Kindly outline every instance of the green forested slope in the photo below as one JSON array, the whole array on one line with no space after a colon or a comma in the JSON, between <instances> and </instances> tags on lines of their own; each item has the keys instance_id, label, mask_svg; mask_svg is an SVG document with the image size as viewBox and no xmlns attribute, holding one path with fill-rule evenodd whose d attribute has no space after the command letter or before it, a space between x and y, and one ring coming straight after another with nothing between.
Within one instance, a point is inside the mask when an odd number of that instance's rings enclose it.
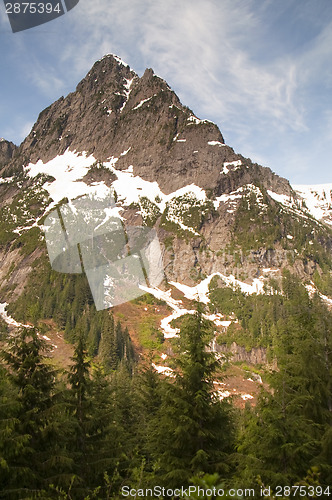
<instances>
[{"instance_id":1,"label":"green forested slope","mask_svg":"<svg viewBox=\"0 0 332 500\"><path fill-rule=\"evenodd\" d=\"M97 364L88 355L83 338L79 334L70 372L55 372L50 359L44 356L45 345L32 329L25 330L10 339L2 357L0 392L0 472L3 498L105 498L122 498L121 487L144 488L160 485L169 488L185 486L191 483L222 485L225 491L230 488L256 488L257 496L261 484L273 487L294 484L323 488L327 499L332 477L331 459L332 399L331 372L332 368L331 313L317 296L310 299L304 287L293 276L285 276L283 284L283 303L277 323L278 335L271 334L271 355L275 360L274 368L266 374L269 386L263 390L256 407L242 411L234 409L225 400L221 401L214 395L212 382L220 368L213 354L204 349L211 339L211 324L203 318L200 305L197 313L182 324L180 337L173 344L175 377L163 378L155 372L149 362L131 370L123 357L114 355L114 322L111 316L104 326L100 348L104 364ZM218 474L200 479L202 474Z\"/></svg>"}]
</instances>

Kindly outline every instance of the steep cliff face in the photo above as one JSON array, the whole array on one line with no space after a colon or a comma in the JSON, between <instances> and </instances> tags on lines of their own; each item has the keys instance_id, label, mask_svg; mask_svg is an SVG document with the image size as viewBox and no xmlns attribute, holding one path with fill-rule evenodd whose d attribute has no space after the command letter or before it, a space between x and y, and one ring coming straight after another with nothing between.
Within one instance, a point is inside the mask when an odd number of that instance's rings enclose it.
<instances>
[{"instance_id":1,"label":"steep cliff face","mask_svg":"<svg viewBox=\"0 0 332 500\"><path fill-rule=\"evenodd\" d=\"M178 98L165 81L154 74L153 70L147 69L141 78L116 56L109 55L97 62L83 80L78 84L76 91L60 99L40 113L37 122L19 150L20 159L26 164L40 159L45 162L65 152L68 148L72 151L85 151L101 161L105 161L111 157L118 157L117 168L121 170L133 165L135 174L149 181L157 181L161 189L167 194L188 184L188 180L205 189L212 189L216 195L233 191L242 185L258 179L265 187L284 194L291 194L291 188L286 180L234 153L233 149L225 144L223 137L217 126L209 121L198 119L191 110L181 104ZM230 168L227 176L221 174L225 162L242 162L238 169ZM124 156L120 155L125 151L129 152Z\"/></svg>"},{"instance_id":2,"label":"steep cliff face","mask_svg":"<svg viewBox=\"0 0 332 500\"><path fill-rule=\"evenodd\" d=\"M270 270L272 274L286 267L291 268L304 279L312 279L315 272L322 273L323 265L328 265L332 242L328 219L317 220L300 193L294 191L288 181L239 154L226 144L217 126L209 121L200 119L180 101L164 80L157 76L148 68L141 78L116 56L109 55L96 63L74 92L60 99L41 112L31 132L19 148L6 141L0 142L0 208L3 225L0 235L1 256L0 275L5 296L20 293L37 257L44 253L42 226L44 216L58 203L84 195L92 188L104 190L106 185L113 194L124 224L154 226L163 245L165 280L193 285L209 275L218 272L249 282Z\"/></svg>"},{"instance_id":3,"label":"steep cliff face","mask_svg":"<svg viewBox=\"0 0 332 500\"><path fill-rule=\"evenodd\" d=\"M10 161L17 149L17 146L11 142L6 140L2 138L0 138L0 169Z\"/></svg>"}]
</instances>

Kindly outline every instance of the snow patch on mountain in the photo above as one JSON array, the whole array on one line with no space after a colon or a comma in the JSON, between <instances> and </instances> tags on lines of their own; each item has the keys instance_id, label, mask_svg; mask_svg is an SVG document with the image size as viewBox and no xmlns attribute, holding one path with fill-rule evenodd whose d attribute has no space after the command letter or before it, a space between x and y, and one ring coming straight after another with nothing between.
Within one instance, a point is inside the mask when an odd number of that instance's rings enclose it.
<instances>
[{"instance_id":1,"label":"snow patch on mountain","mask_svg":"<svg viewBox=\"0 0 332 500\"><path fill-rule=\"evenodd\" d=\"M125 101L124 102L120 109L120 113L122 112L128 101L130 93L131 93L131 87L134 80L134 78L130 79L125 79L124 90Z\"/></svg>"},{"instance_id":2,"label":"snow patch on mountain","mask_svg":"<svg viewBox=\"0 0 332 500\"><path fill-rule=\"evenodd\" d=\"M287 206L292 206L294 201L295 200L291 197L286 195L281 194L278 194L270 190L267 190L267 192L271 198L280 203Z\"/></svg>"},{"instance_id":3,"label":"snow patch on mountain","mask_svg":"<svg viewBox=\"0 0 332 500\"><path fill-rule=\"evenodd\" d=\"M220 389L215 391L214 390L215 397L216 397L220 400L222 400L231 396L231 394L230 392L226 390L227 391L221 390Z\"/></svg>"},{"instance_id":4,"label":"snow patch on mountain","mask_svg":"<svg viewBox=\"0 0 332 500\"><path fill-rule=\"evenodd\" d=\"M223 194L217 197L213 202L215 209L219 207L221 203L228 203L233 210L237 205L237 201L235 200L239 200L247 194L253 192L256 196L256 200L258 204L263 210L267 206L263 202L263 195L260 189L256 186L252 184L248 184L243 186L242 186L235 191L227 194ZM228 168L224 162L224 169L227 169L220 173L228 173Z\"/></svg>"},{"instance_id":5,"label":"snow patch on mountain","mask_svg":"<svg viewBox=\"0 0 332 500\"><path fill-rule=\"evenodd\" d=\"M190 123L186 125L191 125L195 124L198 125L204 123L214 123L209 120L203 119L205 120L202 120L198 118L194 115L190 115L187 119Z\"/></svg>"},{"instance_id":6,"label":"snow patch on mountain","mask_svg":"<svg viewBox=\"0 0 332 500\"><path fill-rule=\"evenodd\" d=\"M208 141L208 145L214 146L218 146L221 147L226 145L220 142L221 141L217 141L213 140L215 141Z\"/></svg>"},{"instance_id":7,"label":"snow patch on mountain","mask_svg":"<svg viewBox=\"0 0 332 500\"><path fill-rule=\"evenodd\" d=\"M8 314L6 310L6 308L8 304L6 302L4 303L0 303L0 315L3 319L8 325L16 327L20 327L31 328L31 326L30 325L26 325L18 322L10 316Z\"/></svg>"},{"instance_id":8,"label":"snow patch on mountain","mask_svg":"<svg viewBox=\"0 0 332 500\"><path fill-rule=\"evenodd\" d=\"M179 334L180 330L179 328L173 328L170 324L173 320L178 318L188 313L189 312L183 309L179 309L178 311L175 311L170 315L162 319L160 323L160 327L164 335L164 338L167 339L173 338Z\"/></svg>"},{"instance_id":9,"label":"snow patch on mountain","mask_svg":"<svg viewBox=\"0 0 332 500\"><path fill-rule=\"evenodd\" d=\"M293 187L297 193L304 201L309 213L315 218L320 221L322 221L332 226L332 183L329 184L324 184L308 186L309 185L297 185Z\"/></svg>"},{"instance_id":10,"label":"snow patch on mountain","mask_svg":"<svg viewBox=\"0 0 332 500\"><path fill-rule=\"evenodd\" d=\"M245 401L249 399L253 399L253 396L249 394L243 394L242 393L241 398Z\"/></svg>"},{"instance_id":11,"label":"snow patch on mountain","mask_svg":"<svg viewBox=\"0 0 332 500\"><path fill-rule=\"evenodd\" d=\"M39 225L40 220L44 217L44 213L43 215L37 218L34 223L29 226L22 226L18 227L12 231L15 233L19 235L21 235L23 231L28 231L34 227L38 227Z\"/></svg>"},{"instance_id":12,"label":"snow patch on mountain","mask_svg":"<svg viewBox=\"0 0 332 500\"><path fill-rule=\"evenodd\" d=\"M110 188L106 186L104 182L94 182L89 185L82 180L92 166L97 164L96 160L93 155L89 155L85 152L79 153L70 151L67 149L65 153L56 157L48 162L44 163L40 160L35 164L30 163L25 167L25 171L28 176L33 178L40 174L47 174L53 177L54 181L48 181L43 184L43 188L48 192L53 201L46 209L50 210L65 197L71 200L83 195L94 194L104 199L110 192ZM140 200L145 197L158 207L161 213L165 210L167 203L170 208L169 218L184 230L197 234L192 228L182 222L180 211L174 210L178 198L185 197L197 204L204 203L207 199L205 191L194 184L187 185L167 195L162 192L157 182L151 182L134 175L132 165L122 171L115 168L118 161L117 157L112 156L102 165L113 172L118 178L111 184L117 195L117 199L124 207L133 204L140 204ZM181 209L186 210L186 201L182 200ZM128 147L120 156L126 155L132 147ZM123 207L118 207L117 212L121 211Z\"/></svg>"},{"instance_id":13,"label":"snow patch on mountain","mask_svg":"<svg viewBox=\"0 0 332 500\"><path fill-rule=\"evenodd\" d=\"M311 299L316 293L317 293L322 300L330 307L332 307L332 298L329 297L320 293L316 286L315 286L313 282L311 282L311 284L304 285Z\"/></svg>"},{"instance_id":14,"label":"snow patch on mountain","mask_svg":"<svg viewBox=\"0 0 332 500\"><path fill-rule=\"evenodd\" d=\"M223 164L223 168L220 173L221 174L227 174L231 171L235 171L235 170L239 169L242 164L242 161L240 160L235 160L237 161L228 162L224 162Z\"/></svg>"},{"instance_id":15,"label":"snow patch on mountain","mask_svg":"<svg viewBox=\"0 0 332 500\"><path fill-rule=\"evenodd\" d=\"M114 54L111 53L104 56L100 59L97 61L99 62L103 60L108 58L112 58L116 60L117 63L125 67L126 67L130 66L125 62L118 56Z\"/></svg>"},{"instance_id":16,"label":"snow patch on mountain","mask_svg":"<svg viewBox=\"0 0 332 500\"><path fill-rule=\"evenodd\" d=\"M223 194L220 196L215 198L217 199L213 201L215 209L219 208L220 203L232 202L236 207L237 203L234 201L240 199L241 199L243 195L242 192L242 188L237 189L239 190L233 192L229 194Z\"/></svg>"},{"instance_id":17,"label":"snow patch on mountain","mask_svg":"<svg viewBox=\"0 0 332 500\"><path fill-rule=\"evenodd\" d=\"M270 190L267 191L270 197L281 204L291 212L302 218L308 218L312 217L319 221L332 225L332 184L323 184L310 186L302 185L292 186L298 196L298 200L291 196L276 193Z\"/></svg>"},{"instance_id":18,"label":"snow patch on mountain","mask_svg":"<svg viewBox=\"0 0 332 500\"><path fill-rule=\"evenodd\" d=\"M88 156L86 152L78 153L70 151L67 149L64 154L57 156L45 164L41 159L35 164L30 163L24 168L29 177L35 177L39 174L48 174L56 179L50 182L46 182L43 187L48 191L55 204L65 197L73 199L78 197L98 190L108 189L105 184L100 182L90 186L81 180L88 172L89 169L96 161L92 155Z\"/></svg>"},{"instance_id":19,"label":"snow patch on mountain","mask_svg":"<svg viewBox=\"0 0 332 500\"><path fill-rule=\"evenodd\" d=\"M128 206L134 203L138 204L141 197L144 196L151 200L155 200L158 195L161 199L161 191L157 182L156 181L152 182L146 181L139 177L133 175L133 169L129 170L129 168L125 171L116 170L112 164L105 163L106 167L111 169L117 178L112 184L117 194L118 200L122 202L123 204Z\"/></svg>"},{"instance_id":20,"label":"snow patch on mountain","mask_svg":"<svg viewBox=\"0 0 332 500\"><path fill-rule=\"evenodd\" d=\"M130 151L131 147L131 145L129 148L121 153L120 156L124 156Z\"/></svg>"},{"instance_id":21,"label":"snow patch on mountain","mask_svg":"<svg viewBox=\"0 0 332 500\"><path fill-rule=\"evenodd\" d=\"M212 274L193 287L175 282L170 282L170 284L182 292L187 299L193 300L197 300L205 304L209 304L209 286L213 277L218 276L223 280L226 285L235 288L239 288L242 292L250 295L255 293L258 294L264 293L264 288L265 280L264 275L254 279L251 284L247 284L236 279L234 275L226 276L218 272Z\"/></svg>"},{"instance_id":22,"label":"snow patch on mountain","mask_svg":"<svg viewBox=\"0 0 332 500\"><path fill-rule=\"evenodd\" d=\"M167 291L163 291L158 288L153 288L140 285L140 287L142 290L151 294L155 297L160 300L164 300L167 304L173 310L172 314L166 317L161 320L160 327L166 339L173 338L181 331L177 328L170 327L170 322L186 314L195 314L196 310L188 310L182 307L182 300L177 300L171 297L171 289Z\"/></svg>"},{"instance_id":23,"label":"snow patch on mountain","mask_svg":"<svg viewBox=\"0 0 332 500\"><path fill-rule=\"evenodd\" d=\"M161 365L157 365L153 363L152 362L152 367L160 374L171 377L175 377L175 374L173 369L169 367Z\"/></svg>"},{"instance_id":24,"label":"snow patch on mountain","mask_svg":"<svg viewBox=\"0 0 332 500\"><path fill-rule=\"evenodd\" d=\"M210 302L209 295L209 284L214 276L219 276L227 286L234 288L238 288L243 292L247 294L259 294L264 293L264 286L266 279L262 276L253 280L251 284L244 283L236 279L233 275L226 276L218 272L212 274L195 286L193 287L176 282L170 282L171 285L181 291L188 300L197 301L207 304ZM184 308L181 300L174 299L171 295L171 289L164 291L158 288L154 288L143 286L139 286L142 290L151 294L160 300L164 300L173 311L171 314L161 320L160 327L166 339L172 338L178 335L180 330L169 325L173 320L178 318L187 314L195 314L196 310L189 310ZM219 313L209 315L205 314L202 316L211 321L217 326L227 328L233 322L229 320L225 320L223 315ZM266 269L265 271L274 272L275 270Z\"/></svg>"},{"instance_id":25,"label":"snow patch on mountain","mask_svg":"<svg viewBox=\"0 0 332 500\"><path fill-rule=\"evenodd\" d=\"M136 110L143 106L143 104L144 104L149 101L155 96L158 94L154 94L154 95L148 98L141 100L139 104L133 108L132 109L132 110Z\"/></svg>"},{"instance_id":26,"label":"snow patch on mountain","mask_svg":"<svg viewBox=\"0 0 332 500\"><path fill-rule=\"evenodd\" d=\"M313 216L310 212L306 210L304 205L303 200L297 200L292 196L281 194L276 193L270 190L267 190L268 195L278 203L279 203L289 212L303 219L309 219Z\"/></svg>"},{"instance_id":27,"label":"snow patch on mountain","mask_svg":"<svg viewBox=\"0 0 332 500\"><path fill-rule=\"evenodd\" d=\"M0 178L0 184L6 184L12 182L14 178L13 176L5 178Z\"/></svg>"},{"instance_id":28,"label":"snow patch on mountain","mask_svg":"<svg viewBox=\"0 0 332 500\"><path fill-rule=\"evenodd\" d=\"M237 161L228 162L224 162L224 167L228 167L230 166L234 167L238 167L242 165L242 161L240 160L235 160ZM236 168L233 168L233 170L236 170Z\"/></svg>"},{"instance_id":29,"label":"snow patch on mountain","mask_svg":"<svg viewBox=\"0 0 332 500\"><path fill-rule=\"evenodd\" d=\"M191 184L177 190L167 195L164 194L156 181L152 182L144 180L140 177L134 175L132 170L121 171L114 168L114 159L112 164L105 163L105 166L111 169L117 178L112 185L117 193L118 199L128 206L133 203L139 203L141 197L145 197L157 205L160 211L162 212L166 209L166 204L173 199L189 194L199 201L204 202L206 199L206 194L204 190L194 184Z\"/></svg>"}]
</instances>

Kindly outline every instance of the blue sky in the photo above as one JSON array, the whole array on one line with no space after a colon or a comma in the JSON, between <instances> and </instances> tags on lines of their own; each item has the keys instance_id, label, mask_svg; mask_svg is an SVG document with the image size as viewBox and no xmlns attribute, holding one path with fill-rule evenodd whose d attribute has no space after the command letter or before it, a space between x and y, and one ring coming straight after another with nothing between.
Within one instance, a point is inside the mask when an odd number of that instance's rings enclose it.
<instances>
[{"instance_id":1,"label":"blue sky","mask_svg":"<svg viewBox=\"0 0 332 500\"><path fill-rule=\"evenodd\" d=\"M286 177L294 184L312 184L332 182L332 0L81 0L74 9L62 17L36 28L12 34L2 1L0 5L0 77L1 87L0 110L0 136L19 144L30 130L40 111L61 96L73 91L95 61L107 53L116 53L141 75L146 67L151 67L168 82L184 104L190 107L198 117L208 119L217 123L227 143L240 153Z\"/></svg>"}]
</instances>

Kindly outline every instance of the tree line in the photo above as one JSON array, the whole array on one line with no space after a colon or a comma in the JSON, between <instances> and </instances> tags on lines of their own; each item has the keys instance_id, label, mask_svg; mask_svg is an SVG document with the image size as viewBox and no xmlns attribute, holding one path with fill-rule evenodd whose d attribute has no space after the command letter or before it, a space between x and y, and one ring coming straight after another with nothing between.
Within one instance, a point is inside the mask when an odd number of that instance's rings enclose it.
<instances>
[{"instance_id":1,"label":"tree line","mask_svg":"<svg viewBox=\"0 0 332 500\"><path fill-rule=\"evenodd\" d=\"M273 352L278 364L265 375L270 387L262 391L256 407L238 411L227 399L220 400L213 389L213 381L222 369L214 354L206 349L214 334L212 324L204 318L201 304L197 306L197 312L182 323L179 337L174 340L173 377L162 377L153 369L150 358L138 364L128 355L128 344L117 341L117 326L109 312L103 326L99 345L101 364L89 353L84 335L78 335L71 367L67 370L58 370L53 365L42 336L34 328L22 329L9 337L3 350L0 372L0 498L87 499L121 499L124 485L136 489L160 486L172 489L190 484L221 485L225 491L230 488L256 488L295 485L322 489L327 499L332 492L326 488L332 481L332 342L331 337L332 315L318 296L311 298L301 283L292 276L285 276L282 287L287 312L278 318L277 329L273 334Z\"/></svg>"}]
</instances>

